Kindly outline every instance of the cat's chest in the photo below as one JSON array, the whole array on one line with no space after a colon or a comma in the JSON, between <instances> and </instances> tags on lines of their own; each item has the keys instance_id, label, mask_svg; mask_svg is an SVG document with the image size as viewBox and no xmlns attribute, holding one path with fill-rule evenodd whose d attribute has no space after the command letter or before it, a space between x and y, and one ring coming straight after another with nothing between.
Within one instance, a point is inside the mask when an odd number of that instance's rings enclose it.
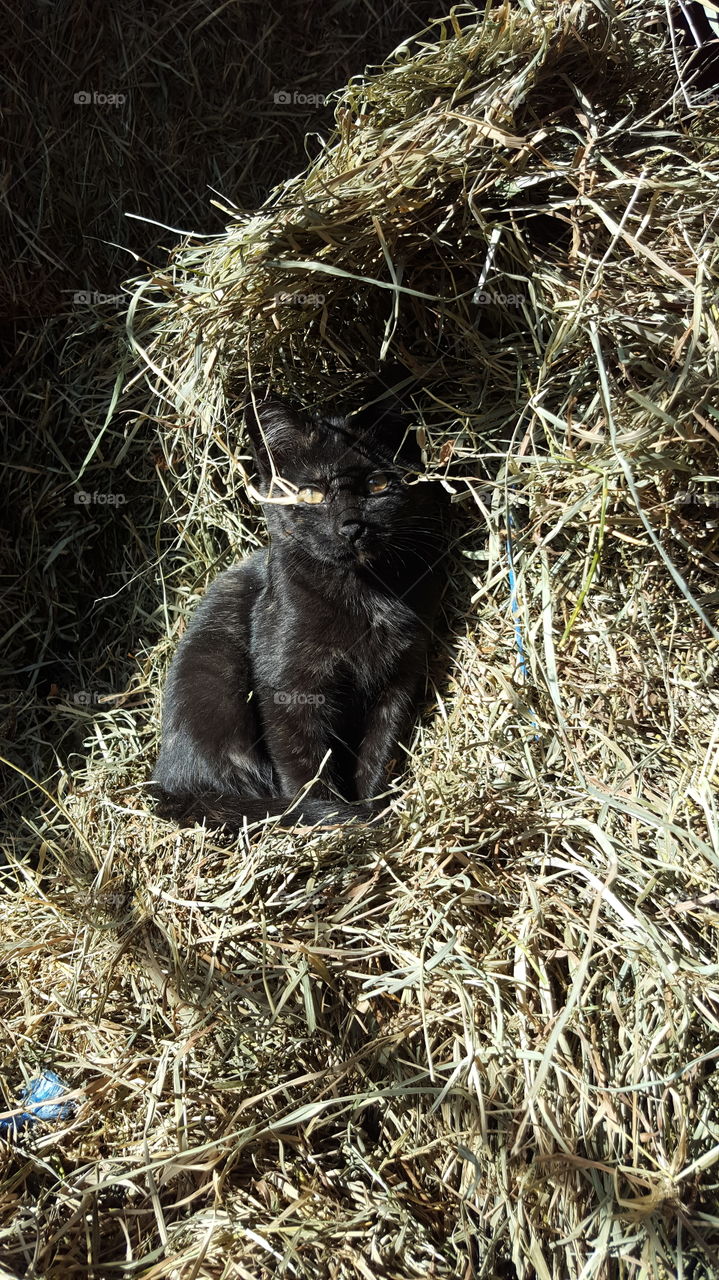
<instances>
[{"instance_id":1,"label":"cat's chest","mask_svg":"<svg viewBox=\"0 0 719 1280\"><path fill-rule=\"evenodd\" d=\"M374 613L371 617L355 616L344 622L336 621L311 639L304 636L297 648L304 650L304 662L313 669L318 679L353 684L366 690L379 689L395 676L407 652L414 642L414 635L396 614L389 616Z\"/></svg>"},{"instance_id":2,"label":"cat's chest","mask_svg":"<svg viewBox=\"0 0 719 1280\"><path fill-rule=\"evenodd\" d=\"M408 650L416 644L417 619L401 601L377 595L357 603L349 603L340 599L315 599L303 602L302 608L281 609L275 601L265 600L257 638L267 656L271 652L278 666L305 676L319 681L356 679L363 687L381 686L396 672Z\"/></svg>"}]
</instances>

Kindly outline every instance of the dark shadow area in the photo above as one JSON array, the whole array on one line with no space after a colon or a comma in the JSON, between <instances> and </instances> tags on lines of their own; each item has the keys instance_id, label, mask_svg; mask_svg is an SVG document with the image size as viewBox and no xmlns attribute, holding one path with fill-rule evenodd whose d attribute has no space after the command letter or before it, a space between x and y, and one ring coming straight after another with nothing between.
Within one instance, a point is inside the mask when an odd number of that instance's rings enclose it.
<instances>
[{"instance_id":1,"label":"dark shadow area","mask_svg":"<svg viewBox=\"0 0 719 1280\"><path fill-rule=\"evenodd\" d=\"M72 768L103 697L118 698L138 672L138 647L150 648L165 631L162 594L153 568L176 534L162 522L166 509L155 423L141 416L147 390L125 391L133 371L120 318L128 305L123 280L163 263L183 232L220 234L228 218L220 205L252 211L274 186L302 169L332 125L334 105L329 95L427 25L436 7L426 1L391 3L379 10L362 0L329 10L292 0L279 4L147 6L132 3L101 11L80 1L62 7L24 2L6 28L8 173L3 204L4 267L0 268L0 348L5 364L0 569L6 623L0 650L2 755L34 778L52 780L59 759ZM13 769L5 770L5 791L35 812L40 795ZM218 568L233 557L230 539L216 532ZM148 705L141 691L123 705ZM113 402L123 390L122 410L113 413Z\"/></svg>"}]
</instances>

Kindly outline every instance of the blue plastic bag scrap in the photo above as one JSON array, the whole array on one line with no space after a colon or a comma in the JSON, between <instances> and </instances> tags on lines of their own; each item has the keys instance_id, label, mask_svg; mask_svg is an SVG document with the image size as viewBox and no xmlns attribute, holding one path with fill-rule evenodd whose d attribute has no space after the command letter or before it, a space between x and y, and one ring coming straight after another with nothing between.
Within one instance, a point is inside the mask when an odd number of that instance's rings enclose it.
<instances>
[{"instance_id":1,"label":"blue plastic bag scrap","mask_svg":"<svg viewBox=\"0 0 719 1280\"><path fill-rule=\"evenodd\" d=\"M28 1125L33 1124L39 1119L48 1121L68 1119L73 1113L76 1106L75 1101L53 1102L53 1099L68 1092L69 1088L53 1071L47 1070L27 1084L20 1095L20 1104L33 1109L0 1120L0 1137L11 1138L15 1137L18 1131Z\"/></svg>"}]
</instances>

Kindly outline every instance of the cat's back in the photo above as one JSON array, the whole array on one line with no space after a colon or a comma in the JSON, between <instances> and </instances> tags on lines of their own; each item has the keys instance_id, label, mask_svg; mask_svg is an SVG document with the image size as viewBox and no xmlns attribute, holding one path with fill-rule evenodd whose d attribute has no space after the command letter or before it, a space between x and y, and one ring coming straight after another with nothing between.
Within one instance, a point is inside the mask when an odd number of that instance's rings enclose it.
<instances>
[{"instance_id":1,"label":"cat's back","mask_svg":"<svg viewBox=\"0 0 719 1280\"><path fill-rule=\"evenodd\" d=\"M262 548L218 575L196 608L186 635L187 639L199 629L205 630L209 627L220 632L230 629L234 636L247 630L252 611L266 585L268 549Z\"/></svg>"}]
</instances>

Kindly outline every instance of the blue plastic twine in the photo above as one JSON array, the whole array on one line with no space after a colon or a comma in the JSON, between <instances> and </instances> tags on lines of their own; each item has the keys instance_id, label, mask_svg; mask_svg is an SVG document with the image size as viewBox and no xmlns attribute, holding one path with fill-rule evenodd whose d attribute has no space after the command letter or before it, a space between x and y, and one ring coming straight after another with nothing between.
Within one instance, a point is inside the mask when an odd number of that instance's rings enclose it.
<instances>
[{"instance_id":1,"label":"blue plastic twine","mask_svg":"<svg viewBox=\"0 0 719 1280\"><path fill-rule=\"evenodd\" d=\"M47 1070L31 1081L22 1091L20 1100L25 1106L40 1103L45 1105L36 1105L30 1113L26 1111L12 1117L0 1120L0 1135L15 1136L19 1130L27 1125L35 1123L38 1119L45 1120L67 1119L76 1108L73 1100L58 1103L51 1100L68 1092L68 1087L54 1072Z\"/></svg>"},{"instance_id":2,"label":"blue plastic twine","mask_svg":"<svg viewBox=\"0 0 719 1280\"><path fill-rule=\"evenodd\" d=\"M518 668L524 678L528 677L528 666L523 636L521 616L518 605L517 592L517 586L511 537L511 531L515 526L514 518L509 511L506 541L506 550L508 565L508 572L510 588L510 604L514 620L514 627L515 641L518 653Z\"/></svg>"}]
</instances>

